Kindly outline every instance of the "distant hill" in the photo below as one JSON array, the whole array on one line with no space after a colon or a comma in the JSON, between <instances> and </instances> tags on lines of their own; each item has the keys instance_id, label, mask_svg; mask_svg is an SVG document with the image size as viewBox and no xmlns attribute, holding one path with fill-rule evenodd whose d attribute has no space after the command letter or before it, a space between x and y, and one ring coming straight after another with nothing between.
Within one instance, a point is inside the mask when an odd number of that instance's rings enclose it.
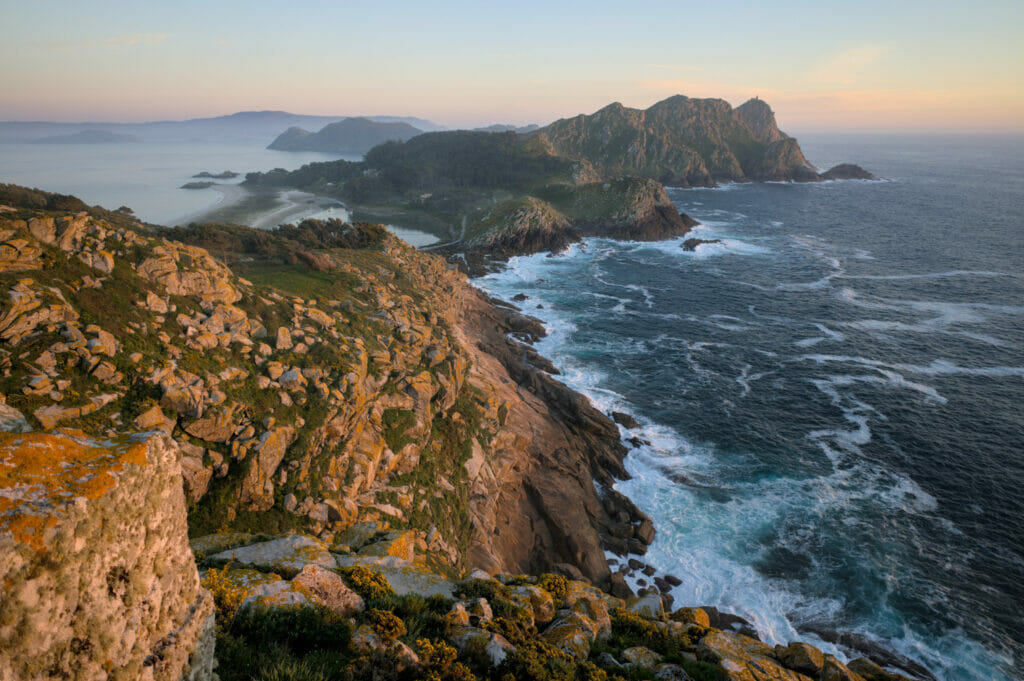
<instances>
[{"instance_id":1,"label":"distant hill","mask_svg":"<svg viewBox=\"0 0 1024 681\"><path fill-rule=\"evenodd\" d=\"M302 115L281 111L245 111L223 116L175 121L157 121L141 123L81 122L76 123L0 121L0 142L29 142L42 137L67 135L79 132L84 128L116 134L133 135L144 141L173 142L219 142L253 144L262 147L282 131L290 127L318 130L329 124L344 120L346 116L318 116ZM382 123L403 123L424 131L441 130L441 126L421 118L389 116L365 116L369 120Z\"/></svg>"},{"instance_id":2,"label":"distant hill","mask_svg":"<svg viewBox=\"0 0 1024 681\"><path fill-rule=\"evenodd\" d=\"M592 114L559 120L533 133L546 137L558 155L589 162L602 176L637 175L654 178L666 184L680 186L709 186L718 181L779 180L813 181L820 179L816 170L803 155L796 140L782 133L768 104L757 98L735 108L722 99L693 99L677 94L644 110L628 108L619 103L613 103Z\"/></svg>"},{"instance_id":3,"label":"distant hill","mask_svg":"<svg viewBox=\"0 0 1024 681\"><path fill-rule=\"evenodd\" d=\"M519 134L524 134L535 131L541 127L536 124L530 124L523 126L516 126L508 124L495 124L490 126L475 128L474 131L485 132L515 132Z\"/></svg>"},{"instance_id":4,"label":"distant hill","mask_svg":"<svg viewBox=\"0 0 1024 681\"><path fill-rule=\"evenodd\" d=\"M62 135L48 136L32 140L32 143L41 144L104 144L137 143L143 140L133 135L112 133L104 130L87 129L78 132Z\"/></svg>"},{"instance_id":5,"label":"distant hill","mask_svg":"<svg viewBox=\"0 0 1024 681\"><path fill-rule=\"evenodd\" d=\"M314 134L299 127L291 127L277 137L267 148L284 151L310 151L347 154L363 154L379 144L389 141L404 141L424 132L404 122L379 122L364 118L347 118L341 121L329 124Z\"/></svg>"}]
</instances>

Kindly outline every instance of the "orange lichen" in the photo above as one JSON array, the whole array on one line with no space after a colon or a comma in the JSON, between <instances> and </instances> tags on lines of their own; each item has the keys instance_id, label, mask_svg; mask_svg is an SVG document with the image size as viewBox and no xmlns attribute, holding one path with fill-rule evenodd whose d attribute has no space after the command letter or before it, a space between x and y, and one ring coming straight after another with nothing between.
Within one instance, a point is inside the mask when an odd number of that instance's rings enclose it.
<instances>
[{"instance_id":1,"label":"orange lichen","mask_svg":"<svg viewBox=\"0 0 1024 681\"><path fill-rule=\"evenodd\" d=\"M146 442L137 438L119 438L112 440L98 440L89 438L79 431L68 431L52 433L0 433L0 532L9 533L18 541L38 551L44 549L46 529L56 526L59 507L73 502L76 498L97 499L112 489L126 465L146 465Z\"/></svg>"}]
</instances>

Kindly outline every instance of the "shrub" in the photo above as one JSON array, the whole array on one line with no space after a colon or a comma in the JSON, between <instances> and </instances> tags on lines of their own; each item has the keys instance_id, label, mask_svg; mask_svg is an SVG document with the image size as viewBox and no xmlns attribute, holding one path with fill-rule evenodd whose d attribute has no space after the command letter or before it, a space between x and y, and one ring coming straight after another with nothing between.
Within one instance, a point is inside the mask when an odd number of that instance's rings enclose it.
<instances>
[{"instance_id":1,"label":"shrub","mask_svg":"<svg viewBox=\"0 0 1024 681\"><path fill-rule=\"evenodd\" d=\"M407 630L402 619L393 613L386 610L374 609L370 609L366 614L368 621L378 635L383 639L387 641L392 641L406 634Z\"/></svg>"},{"instance_id":2,"label":"shrub","mask_svg":"<svg viewBox=\"0 0 1024 681\"><path fill-rule=\"evenodd\" d=\"M394 596L394 592L385 578L378 572L362 566L355 566L342 569L341 573L349 587L355 591L367 601Z\"/></svg>"},{"instance_id":3,"label":"shrub","mask_svg":"<svg viewBox=\"0 0 1024 681\"><path fill-rule=\"evenodd\" d=\"M550 593L556 601L564 601L568 594L569 586L569 581L565 576L548 573L545 573L540 576L536 585L540 588Z\"/></svg>"}]
</instances>

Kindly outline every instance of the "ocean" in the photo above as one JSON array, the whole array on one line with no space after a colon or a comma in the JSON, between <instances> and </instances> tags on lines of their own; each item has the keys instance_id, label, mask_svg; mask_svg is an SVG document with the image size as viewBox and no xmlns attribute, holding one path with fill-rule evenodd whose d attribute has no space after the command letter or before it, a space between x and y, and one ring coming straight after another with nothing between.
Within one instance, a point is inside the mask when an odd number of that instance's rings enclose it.
<instances>
[{"instance_id":1,"label":"ocean","mask_svg":"<svg viewBox=\"0 0 1024 681\"><path fill-rule=\"evenodd\" d=\"M856 633L922 663L944 681L1019 678L1024 656L1024 250L1024 139L988 137L800 137L805 154L823 168L845 160L860 163L886 181L725 185L718 189L669 190L677 206L703 223L690 236L719 241L685 253L680 242L625 243L593 238L561 255L513 258L506 270L475 281L502 298L526 293L525 310L543 320L550 333L538 346L560 368L561 378L604 410L630 411L643 426L623 435L647 441L625 460L632 478L617 485L654 519L658 535L644 560L684 581L673 593L678 604L716 606L748 617L767 641L807 640L844 656L835 636ZM177 189L199 171L288 169L332 157L229 144L152 142L117 146L0 144L0 180L73 194L111 209L126 204L145 220L166 224L218 202L220 193Z\"/></svg>"},{"instance_id":2,"label":"ocean","mask_svg":"<svg viewBox=\"0 0 1024 681\"><path fill-rule=\"evenodd\" d=\"M714 189L669 190L675 205L703 223L689 236L718 241L685 253L679 239L651 244L590 239L561 254L512 258L506 270L475 280L479 286L508 300L521 292L529 297L518 305L543 321L550 334L537 346L562 372L560 378L605 410L629 411L642 426L622 435L646 441L625 459L631 478L616 485L655 521L658 534L644 561L683 580L673 591L677 604L712 605L750 619L766 642L805 640L850 659L838 636L856 634L921 663L944 681L1019 678L1024 652L1024 139L987 137L806 137L800 139L806 155L824 168L841 161L857 162L886 180L803 184L733 184Z\"/></svg>"}]
</instances>

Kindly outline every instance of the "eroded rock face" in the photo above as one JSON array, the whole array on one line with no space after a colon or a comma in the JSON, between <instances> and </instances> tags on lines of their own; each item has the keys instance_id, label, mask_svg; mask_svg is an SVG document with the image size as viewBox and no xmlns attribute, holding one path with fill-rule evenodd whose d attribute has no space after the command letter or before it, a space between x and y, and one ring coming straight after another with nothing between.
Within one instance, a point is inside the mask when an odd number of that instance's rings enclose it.
<instances>
[{"instance_id":1,"label":"eroded rock face","mask_svg":"<svg viewBox=\"0 0 1024 681\"><path fill-rule=\"evenodd\" d=\"M0 579L5 597L0 600L0 678L25 680L58 677L77 680L134 679L206 681L213 678L213 601L201 587L188 541L178 447L166 436L142 436L101 442L68 431L51 433L0 433Z\"/></svg>"}]
</instances>

